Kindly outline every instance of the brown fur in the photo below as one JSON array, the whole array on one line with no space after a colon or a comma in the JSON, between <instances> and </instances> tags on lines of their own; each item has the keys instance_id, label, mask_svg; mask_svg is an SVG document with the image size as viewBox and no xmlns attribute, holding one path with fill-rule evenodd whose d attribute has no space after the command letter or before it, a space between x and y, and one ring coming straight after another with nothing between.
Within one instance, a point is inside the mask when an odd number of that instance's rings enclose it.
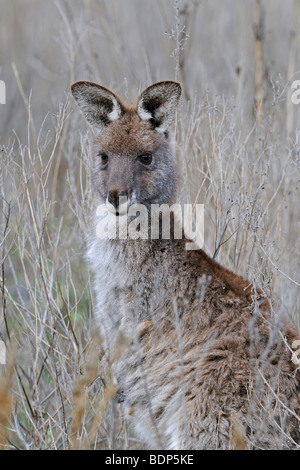
<instances>
[{"instance_id":1,"label":"brown fur","mask_svg":"<svg viewBox=\"0 0 300 470\"><path fill-rule=\"evenodd\" d=\"M297 336L295 329L287 323L272 316L268 300L244 279L222 267L202 250L190 251L185 249L186 239L131 240L97 239L93 225L90 237L89 258L95 272L95 286L99 322L109 352L111 342L120 329L132 340L129 351L117 368L117 375L124 401L123 406L126 417L132 421L136 432L151 448L186 449L295 448L300 442L299 421L298 417L300 409L299 379L288 346ZM169 129L180 94L180 86L173 82L161 82L146 89L140 96L136 107L127 108L113 93L109 102L109 91L97 85L80 82L72 86L73 93L88 120L102 131L95 139L93 154L93 184L100 204L111 200L118 209L116 196L126 194L130 201L144 204L150 212L151 204L172 204L176 199L178 176L170 142ZM151 164L145 166L139 158L144 155L152 156ZM108 164L101 160L103 155L108 156ZM280 330L287 339L283 341Z\"/></svg>"}]
</instances>

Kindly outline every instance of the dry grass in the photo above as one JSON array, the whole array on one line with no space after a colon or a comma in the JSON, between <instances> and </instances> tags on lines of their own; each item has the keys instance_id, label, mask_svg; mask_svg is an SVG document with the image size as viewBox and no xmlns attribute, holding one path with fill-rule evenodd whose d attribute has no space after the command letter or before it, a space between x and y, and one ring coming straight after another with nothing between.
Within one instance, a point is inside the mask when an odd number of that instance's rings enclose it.
<instances>
[{"instance_id":1,"label":"dry grass","mask_svg":"<svg viewBox=\"0 0 300 470\"><path fill-rule=\"evenodd\" d=\"M263 2L267 33L260 46L267 61L268 74L263 85L265 91L263 113L259 118L253 112L255 100L255 39L252 29L253 2L229 2L229 8L219 1L219 9L204 1L174 2L146 1L143 15L135 2L105 1L87 0L71 7L68 1L55 2L55 10L49 10L48 2L15 0L18 16L11 11L11 2L4 0L1 9L7 23L1 27L5 66L0 72L9 86L8 104L1 108L0 165L0 333L6 344L16 343L16 359L5 367L0 364L0 446L10 449L134 449L142 446L127 429L118 406L110 399L116 394L112 364L105 365L101 349L101 341L95 332L91 274L84 258L85 248L84 235L94 199L90 191L89 136L77 111L72 113L72 104L65 92L75 79L90 79L111 87L129 98L151 81L177 76L184 86L184 97L176 124L177 156L182 176L181 201L205 203L205 249L214 257L228 267L246 276L267 294L271 294L281 302L276 314L287 312L299 325L299 249L300 111L286 106L290 91L284 54L278 56L273 32L276 26L287 34L280 39L287 45L290 39L289 21L294 2L286 2L286 18L279 12L276 16L269 1ZM244 447L243 434L238 422L231 435L237 449ZM293 70L299 73L299 51L292 40ZM119 361L123 346L121 340L114 359ZM39 41L27 34L35 26ZM235 37L240 38L245 48L242 52ZM57 35L45 32L50 27ZM128 37L128 30L137 31Z\"/></svg>"},{"instance_id":2,"label":"dry grass","mask_svg":"<svg viewBox=\"0 0 300 470\"><path fill-rule=\"evenodd\" d=\"M5 450L7 443L7 438L9 422L12 410L12 402L10 396L10 390L12 383L14 373L15 359L15 352L11 346L6 355L7 359L7 364L6 371L0 382L0 450Z\"/></svg>"}]
</instances>

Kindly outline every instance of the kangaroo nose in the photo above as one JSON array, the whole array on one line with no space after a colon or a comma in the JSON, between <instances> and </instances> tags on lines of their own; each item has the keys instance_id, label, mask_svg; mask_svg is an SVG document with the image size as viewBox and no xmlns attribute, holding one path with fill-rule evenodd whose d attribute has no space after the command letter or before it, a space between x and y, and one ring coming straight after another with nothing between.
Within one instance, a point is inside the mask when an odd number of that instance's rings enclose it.
<instances>
[{"instance_id":1,"label":"kangaroo nose","mask_svg":"<svg viewBox=\"0 0 300 470\"><path fill-rule=\"evenodd\" d=\"M122 198L127 198L127 192L125 191L114 190L110 190L108 196L108 202L112 204L115 208L116 210L122 203Z\"/></svg>"}]
</instances>

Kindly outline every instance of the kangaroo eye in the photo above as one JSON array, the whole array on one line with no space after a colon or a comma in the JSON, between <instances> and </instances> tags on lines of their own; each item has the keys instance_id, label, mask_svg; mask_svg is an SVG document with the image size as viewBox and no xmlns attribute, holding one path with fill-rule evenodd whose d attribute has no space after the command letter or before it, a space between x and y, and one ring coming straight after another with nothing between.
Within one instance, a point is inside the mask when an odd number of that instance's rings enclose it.
<instances>
[{"instance_id":1,"label":"kangaroo eye","mask_svg":"<svg viewBox=\"0 0 300 470\"><path fill-rule=\"evenodd\" d=\"M99 153L98 155L101 159L101 163L104 165L106 165L108 162L109 158L107 154L103 153Z\"/></svg>"},{"instance_id":2,"label":"kangaroo eye","mask_svg":"<svg viewBox=\"0 0 300 470\"><path fill-rule=\"evenodd\" d=\"M151 164L153 159L151 155L141 155L137 157L139 158L138 159L141 163L145 165L149 165Z\"/></svg>"}]
</instances>

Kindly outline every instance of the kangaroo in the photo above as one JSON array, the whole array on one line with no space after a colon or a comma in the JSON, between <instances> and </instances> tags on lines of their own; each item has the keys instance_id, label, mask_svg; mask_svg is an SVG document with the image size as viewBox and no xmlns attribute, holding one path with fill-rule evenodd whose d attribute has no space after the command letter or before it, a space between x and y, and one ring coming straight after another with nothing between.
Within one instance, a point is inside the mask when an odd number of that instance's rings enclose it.
<instances>
[{"instance_id":1,"label":"kangaroo","mask_svg":"<svg viewBox=\"0 0 300 470\"><path fill-rule=\"evenodd\" d=\"M142 236L124 237L121 220L135 203L146 208L146 218L150 224L153 216L150 209L155 205L166 204L170 206L176 202L179 177L174 154L171 128L181 93L181 84L171 81L155 83L141 93L135 106L126 106L117 95L108 89L95 83L81 81L72 85L71 91L86 119L96 130L92 153L92 181L96 202L104 207L120 228L119 236L114 237L108 230L107 237L99 237L96 232L97 218L90 227L88 256L95 274L96 309L100 327L108 351L119 330L123 332L130 341L128 348L116 366L116 376L119 387L118 397L127 419L131 422L135 433L150 449L284 449L297 448L300 444L299 414L300 408L299 374L292 360L291 344L298 336L296 330L286 321L273 318L268 300L244 279L221 266L201 249L186 250L187 237L183 233L181 238L174 236L176 214L171 217L171 233L168 239L162 237L161 230L154 240L146 227ZM127 224L134 222L134 217L128 217Z\"/></svg>"}]
</instances>

